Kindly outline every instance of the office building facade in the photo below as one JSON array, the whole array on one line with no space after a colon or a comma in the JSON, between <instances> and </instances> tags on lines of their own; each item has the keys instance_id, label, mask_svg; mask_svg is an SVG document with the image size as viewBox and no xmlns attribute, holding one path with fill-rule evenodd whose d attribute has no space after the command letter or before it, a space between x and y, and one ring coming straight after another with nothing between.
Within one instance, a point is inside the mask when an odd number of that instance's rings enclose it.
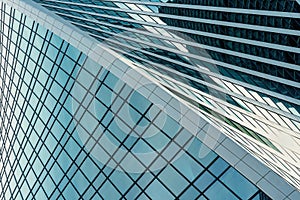
<instances>
[{"instance_id":1,"label":"office building facade","mask_svg":"<svg viewBox=\"0 0 300 200\"><path fill-rule=\"evenodd\" d=\"M61 1L4 1L1 6L1 132L1 199L71 199L229 199L297 199L299 195L299 59L299 5L297 1L279 1L274 4L262 4L250 1L228 3L220 1Z\"/></svg>"}]
</instances>

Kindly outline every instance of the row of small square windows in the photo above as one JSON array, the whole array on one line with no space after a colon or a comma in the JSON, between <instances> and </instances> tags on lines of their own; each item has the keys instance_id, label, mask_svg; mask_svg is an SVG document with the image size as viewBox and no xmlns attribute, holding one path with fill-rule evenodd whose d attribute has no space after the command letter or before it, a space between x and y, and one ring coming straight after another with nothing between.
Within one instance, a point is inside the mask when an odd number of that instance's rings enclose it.
<instances>
[{"instance_id":1,"label":"row of small square windows","mask_svg":"<svg viewBox=\"0 0 300 200\"><path fill-rule=\"evenodd\" d=\"M284 87L288 89L283 90L285 91L290 95L294 96L295 94L297 97L297 92L295 91L299 91L289 86L285 85ZM274 87L274 85L272 84L258 84L260 86L268 86L267 89L273 90L278 88L279 87ZM262 78L254 77L256 79L250 83L256 85L257 85L258 82L257 80L259 80L259 83L260 83L261 80L260 79ZM279 69L278 72L276 75L280 76L281 75L285 75L290 76L290 74L291 73L279 73L280 71ZM249 78L251 76L249 75L246 76L249 77L246 79L244 79L240 78L244 81L249 82L247 81L254 79ZM297 77L297 74L299 73L292 73L295 75L291 75L291 77ZM234 73L235 74L230 76L234 78L241 76L236 76L236 73ZM230 75L231 73L226 73L228 76L228 74ZM233 74L234 71L232 70L231 70ZM227 69L226 69L226 72L229 70ZM100 34L97 31L98 35ZM283 85L280 86L283 87ZM277 70L272 70L275 71ZM285 70L287 70L286 68ZM265 70L265 67L264 68Z\"/></svg>"}]
</instances>

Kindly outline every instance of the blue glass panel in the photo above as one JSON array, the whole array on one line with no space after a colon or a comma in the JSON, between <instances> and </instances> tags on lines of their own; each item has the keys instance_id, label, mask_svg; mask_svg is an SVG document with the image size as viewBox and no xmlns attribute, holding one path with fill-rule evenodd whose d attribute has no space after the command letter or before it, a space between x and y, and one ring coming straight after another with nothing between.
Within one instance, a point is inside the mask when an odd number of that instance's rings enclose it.
<instances>
[{"instance_id":1,"label":"blue glass panel","mask_svg":"<svg viewBox=\"0 0 300 200\"><path fill-rule=\"evenodd\" d=\"M54 34L53 33L50 41L52 45L53 44L56 48L60 48L61 45L63 41L61 38Z\"/></svg>"},{"instance_id":2,"label":"blue glass panel","mask_svg":"<svg viewBox=\"0 0 300 200\"><path fill-rule=\"evenodd\" d=\"M110 180L113 182L120 192L125 193L129 188L133 182L132 181L125 173L117 171L116 171L110 176Z\"/></svg>"},{"instance_id":3,"label":"blue glass panel","mask_svg":"<svg viewBox=\"0 0 300 200\"><path fill-rule=\"evenodd\" d=\"M217 155L205 145L200 142L200 141L196 139L197 140L193 140L193 141L188 149L188 152L197 160L203 165L206 167L207 166L217 157Z\"/></svg>"},{"instance_id":4,"label":"blue glass panel","mask_svg":"<svg viewBox=\"0 0 300 200\"><path fill-rule=\"evenodd\" d=\"M138 186L134 186L134 187L130 189L130 191L126 194L126 198L129 199L137 199L137 197L141 192L141 191Z\"/></svg>"},{"instance_id":5,"label":"blue glass panel","mask_svg":"<svg viewBox=\"0 0 300 200\"><path fill-rule=\"evenodd\" d=\"M225 199L232 200L239 199L233 194L223 185L221 183L217 181L210 187L208 189L204 194L210 199L219 200L223 200Z\"/></svg>"},{"instance_id":6,"label":"blue glass panel","mask_svg":"<svg viewBox=\"0 0 300 200\"><path fill-rule=\"evenodd\" d=\"M41 188L40 187L35 197L41 199L47 199L47 197L43 189Z\"/></svg>"},{"instance_id":7,"label":"blue glass panel","mask_svg":"<svg viewBox=\"0 0 300 200\"><path fill-rule=\"evenodd\" d=\"M75 65L75 62L71 60L71 59L66 56L65 56L62 61L61 66L61 68L65 70L68 74L70 74Z\"/></svg>"},{"instance_id":8,"label":"blue glass panel","mask_svg":"<svg viewBox=\"0 0 300 200\"><path fill-rule=\"evenodd\" d=\"M56 78L57 82L63 87L65 87L66 84L68 80L68 76L69 77L64 71L60 69L61 70L58 70Z\"/></svg>"},{"instance_id":9,"label":"blue glass panel","mask_svg":"<svg viewBox=\"0 0 300 200\"><path fill-rule=\"evenodd\" d=\"M120 199L121 196L120 195L118 191L110 182L106 181L104 185L103 185L99 191L99 192L104 199Z\"/></svg>"},{"instance_id":10,"label":"blue glass panel","mask_svg":"<svg viewBox=\"0 0 300 200\"><path fill-rule=\"evenodd\" d=\"M70 184L69 183L63 193L63 195L64 195L66 199L78 199L79 197L79 196L75 188Z\"/></svg>"},{"instance_id":11,"label":"blue glass panel","mask_svg":"<svg viewBox=\"0 0 300 200\"><path fill-rule=\"evenodd\" d=\"M71 157L71 158L75 159L75 158L79 153L81 149L81 147L73 140L75 139L70 138L66 144L64 148L69 154Z\"/></svg>"},{"instance_id":12,"label":"blue glass panel","mask_svg":"<svg viewBox=\"0 0 300 200\"><path fill-rule=\"evenodd\" d=\"M52 93L54 97L59 98L59 97L61 94L63 90L61 86L60 86L55 82L53 82L52 87L50 89L51 95Z\"/></svg>"},{"instance_id":13,"label":"blue glass panel","mask_svg":"<svg viewBox=\"0 0 300 200\"><path fill-rule=\"evenodd\" d=\"M173 163L174 167L178 169L178 171L179 171L184 174L184 175L189 181L193 181L196 177L199 174L205 169L197 163L196 162L196 161L186 154L183 154L180 158Z\"/></svg>"},{"instance_id":14,"label":"blue glass panel","mask_svg":"<svg viewBox=\"0 0 300 200\"><path fill-rule=\"evenodd\" d=\"M175 171L175 169L169 166L165 168L165 169L159 176L160 180L176 195L179 195L188 185L188 181L182 176Z\"/></svg>"},{"instance_id":15,"label":"blue glass panel","mask_svg":"<svg viewBox=\"0 0 300 200\"><path fill-rule=\"evenodd\" d=\"M49 195L53 192L51 191L54 191L55 187L55 185L52 180L49 176L47 176L43 183L43 186L49 189L45 190L47 194L47 196L51 196Z\"/></svg>"},{"instance_id":16,"label":"blue glass panel","mask_svg":"<svg viewBox=\"0 0 300 200\"><path fill-rule=\"evenodd\" d=\"M204 191L215 179L209 172L205 171L196 181L194 184L196 188L197 188L201 191Z\"/></svg>"},{"instance_id":17,"label":"blue glass panel","mask_svg":"<svg viewBox=\"0 0 300 200\"><path fill-rule=\"evenodd\" d=\"M38 26L37 32L43 39L46 35L47 31L47 29L42 26Z\"/></svg>"},{"instance_id":18,"label":"blue glass panel","mask_svg":"<svg viewBox=\"0 0 300 200\"><path fill-rule=\"evenodd\" d=\"M162 132L159 132L152 137L150 137L146 139L151 145L152 146L156 149L158 150L163 148L169 143L170 139L165 136Z\"/></svg>"},{"instance_id":19,"label":"blue glass panel","mask_svg":"<svg viewBox=\"0 0 300 200\"><path fill-rule=\"evenodd\" d=\"M77 61L80 54L80 51L73 46L71 45L69 45L66 54L67 52L67 55L73 59L75 61Z\"/></svg>"},{"instance_id":20,"label":"blue glass panel","mask_svg":"<svg viewBox=\"0 0 300 200\"><path fill-rule=\"evenodd\" d=\"M63 177L64 175L64 173L61 169L58 164L55 163L51 169L50 171L51 177L52 177L55 184L58 184Z\"/></svg>"},{"instance_id":21,"label":"blue glass panel","mask_svg":"<svg viewBox=\"0 0 300 200\"><path fill-rule=\"evenodd\" d=\"M180 199L185 200L198 199L197 196L198 198L199 194L198 190L197 190L193 187L189 187L180 197Z\"/></svg>"},{"instance_id":22,"label":"blue glass panel","mask_svg":"<svg viewBox=\"0 0 300 200\"><path fill-rule=\"evenodd\" d=\"M158 180L154 180L151 184L146 190L147 194L149 195L151 199L174 199L174 197Z\"/></svg>"},{"instance_id":23,"label":"blue glass panel","mask_svg":"<svg viewBox=\"0 0 300 200\"><path fill-rule=\"evenodd\" d=\"M72 183L76 186L76 190L80 193L78 194L82 194L89 185L89 183L86 178L85 178L80 170L78 171L77 172L72 179Z\"/></svg>"},{"instance_id":24,"label":"blue glass panel","mask_svg":"<svg viewBox=\"0 0 300 200\"><path fill-rule=\"evenodd\" d=\"M224 172L224 171L229 165L223 160L224 159L218 158L209 169L215 176L219 176L220 174Z\"/></svg>"},{"instance_id":25,"label":"blue glass panel","mask_svg":"<svg viewBox=\"0 0 300 200\"><path fill-rule=\"evenodd\" d=\"M80 168L81 168L81 170L85 172L85 174L90 182L94 180L94 179L97 175L99 171L99 169L93 161L92 163L92 159L88 157L85 161Z\"/></svg>"},{"instance_id":26,"label":"blue glass panel","mask_svg":"<svg viewBox=\"0 0 300 200\"><path fill-rule=\"evenodd\" d=\"M47 50L46 55L53 61L54 61L58 53L58 49L53 46L54 45L49 45Z\"/></svg>"},{"instance_id":27,"label":"blue glass panel","mask_svg":"<svg viewBox=\"0 0 300 200\"><path fill-rule=\"evenodd\" d=\"M133 92L130 97L129 96L128 102L136 108L140 113L144 113L148 107L149 107L151 102L148 100L143 96L139 93L137 92Z\"/></svg>"},{"instance_id":28,"label":"blue glass panel","mask_svg":"<svg viewBox=\"0 0 300 200\"><path fill-rule=\"evenodd\" d=\"M111 105L113 100L114 100L115 95L112 92L112 91L103 85L99 90L97 94L97 96L103 104L107 106L107 107Z\"/></svg>"},{"instance_id":29,"label":"blue glass panel","mask_svg":"<svg viewBox=\"0 0 300 200\"><path fill-rule=\"evenodd\" d=\"M43 63L42 64L42 68L48 73L50 73L51 69L52 69L53 63L51 60L46 57L45 56Z\"/></svg>"},{"instance_id":30,"label":"blue glass panel","mask_svg":"<svg viewBox=\"0 0 300 200\"><path fill-rule=\"evenodd\" d=\"M108 125L114 117L114 114L113 113L109 111L110 112L107 112L105 116L102 121L101 121L104 126L107 127Z\"/></svg>"},{"instance_id":31,"label":"blue glass panel","mask_svg":"<svg viewBox=\"0 0 300 200\"><path fill-rule=\"evenodd\" d=\"M122 141L127 135L130 131L130 129L121 119L117 118L115 118L112 122L109 127L109 130L114 134Z\"/></svg>"},{"instance_id":32,"label":"blue glass panel","mask_svg":"<svg viewBox=\"0 0 300 200\"><path fill-rule=\"evenodd\" d=\"M137 153L143 153L152 152L153 150L146 142L140 139L141 140L138 140L136 144L135 144L131 150L132 152Z\"/></svg>"},{"instance_id":33,"label":"blue glass panel","mask_svg":"<svg viewBox=\"0 0 300 200\"><path fill-rule=\"evenodd\" d=\"M242 174L237 173L237 171L232 168L228 169L225 174L221 176L220 180L225 184L238 195L243 199L247 199L251 197L256 191L257 193L257 188L241 175Z\"/></svg>"}]
</instances>

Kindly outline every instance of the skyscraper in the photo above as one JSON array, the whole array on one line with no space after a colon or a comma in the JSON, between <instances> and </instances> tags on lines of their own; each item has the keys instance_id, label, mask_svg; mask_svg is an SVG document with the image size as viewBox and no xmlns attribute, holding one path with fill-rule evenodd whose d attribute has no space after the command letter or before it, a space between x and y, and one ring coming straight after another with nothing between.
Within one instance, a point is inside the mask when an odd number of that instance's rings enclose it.
<instances>
[{"instance_id":1,"label":"skyscraper","mask_svg":"<svg viewBox=\"0 0 300 200\"><path fill-rule=\"evenodd\" d=\"M269 1L265 3L258 1L101 1L37 1L4 1L1 6L1 152L1 198L26 199L66 198L103 199L269 199L299 198L300 179L299 170L299 39L299 4L295 1Z\"/></svg>"}]
</instances>

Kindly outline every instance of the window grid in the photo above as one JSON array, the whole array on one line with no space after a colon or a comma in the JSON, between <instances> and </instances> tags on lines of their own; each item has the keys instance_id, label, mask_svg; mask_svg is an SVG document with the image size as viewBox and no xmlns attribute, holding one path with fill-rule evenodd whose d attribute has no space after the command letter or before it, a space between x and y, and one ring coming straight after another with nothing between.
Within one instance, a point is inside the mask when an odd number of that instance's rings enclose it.
<instances>
[{"instance_id":1,"label":"window grid","mask_svg":"<svg viewBox=\"0 0 300 200\"><path fill-rule=\"evenodd\" d=\"M3 190L0 195L1 200L10 197L15 199L50 198L57 198L68 199L72 195L82 198L86 196L104 199L108 197L99 191L105 188L113 189L120 198L140 197L144 195L148 198L152 198L154 194L150 192L153 185L158 184L165 189L159 192L166 192L174 198L183 196L190 188L194 188L197 193L198 197L208 198L205 193L214 183L218 183L229 193L240 199L236 192L221 180L222 176L231 168L228 164L224 169L219 170L216 176L211 168L224 159L212 152L206 157L207 163L197 157L197 153L193 152L195 147L199 148L204 145L190 134L189 138L182 144L176 140L187 130L179 126L176 132L171 135L155 120L165 113L155 105L144 98L148 103L143 112L137 106L131 99L135 91L123 82L119 92L115 94L114 85L108 77L113 75L99 66L100 70L96 75L89 72L94 78L93 84L98 83L98 90L105 87L114 97L111 105L106 105L101 97L86 91L82 101L71 93L74 84L82 84L76 79L77 74L83 73L86 56L63 41L47 30L42 37L42 28L37 23L33 22L31 27L27 27L29 19L21 14L20 18L20 25L18 31L14 31L11 25L17 19L12 17L20 14L13 10L7 11L2 2L1 16L4 12L8 15L0 22L5 24L4 19L9 16L10 21L7 25L10 29L10 33L6 35L1 34L1 38L7 37L6 55L1 55L1 59L8 64L1 66L1 78L9 83L3 82L1 89L1 100L4 106L0 108L4 134L0 136L2 153L5 151L6 157L1 156L0 161L5 165L0 174L9 181L0 183ZM82 119L71 119L79 110L72 114L71 100L79 104L79 108L83 108L83 115L88 114L99 121L96 126L100 126L117 141L120 147L128 151L120 161L116 160L116 152L105 152L111 155L107 163L101 163L90 154L97 144L105 150L105 145L98 143L100 138L96 138L92 135L97 128L91 133L88 139L96 141L91 150L87 149L78 136L78 128L82 127L87 132L89 127L84 126ZM110 168L108 164L113 161L122 169L122 161L135 148L139 141L143 141L145 145L153 151L158 151L158 156L148 165L144 165L146 172L136 175L131 173ZM195 174L191 180L186 176L186 172L179 169L175 163L186 163L183 157L175 159L176 155L170 158L163 155L171 142L180 148L177 150L204 170ZM161 150L157 149L156 144L142 137L150 127L155 127L163 137L167 138L167 144ZM105 114L99 119L82 103L89 95L93 95L96 102L105 107ZM130 130L124 139L118 138L110 127L115 119L121 120ZM140 116L133 126L120 117L121 110L125 105ZM186 187L177 191L167 178L162 178L167 171L171 172L183 182L187 183ZM206 172L213 177L213 181L202 191L194 184ZM128 141L137 130L137 126L144 120L148 122L140 138L129 145ZM118 182L112 178L118 174L131 181L122 192ZM159 158L171 163L154 172L149 169ZM85 166L89 160L98 172L91 181L89 177L89 169ZM20 48L24 32L25 27L29 28L26 50ZM115 117L105 124L104 120L108 112L112 113ZM258 194L263 196L255 186L255 191L248 197L255 198ZM153 109L159 109L152 120L148 112ZM40 45L37 59L31 54L37 49L35 45ZM120 100L123 104L114 111L112 107ZM8 63L9 55L16 55L12 63ZM16 42L11 38L12 32L17 33ZM41 45L35 42L41 35L43 40ZM82 179L87 183L84 187L77 181ZM13 43L17 45L13 53L10 48ZM20 52L24 53L24 58L18 59ZM101 73L106 74L101 79L97 78ZM19 73L16 69L18 64L21 67ZM68 58L71 65L64 64ZM8 112L18 109L20 113ZM34 68L30 69L29 63L34 64ZM14 94L11 90L12 86L16 88ZM9 160L10 154L14 157L13 161ZM12 104L9 103L11 96L14 100ZM193 146L186 148L190 141ZM69 149L69 145L74 148L74 152ZM135 187L139 190L131 194ZM248 185L252 184L244 178ZM46 65L47 60L52 64ZM46 77L39 76L46 73ZM16 135L9 135L14 131ZM58 176L55 172L62 172ZM57 53L50 54L52 50ZM14 149L15 145L20 148ZM12 123L14 118L16 124Z\"/></svg>"}]
</instances>

